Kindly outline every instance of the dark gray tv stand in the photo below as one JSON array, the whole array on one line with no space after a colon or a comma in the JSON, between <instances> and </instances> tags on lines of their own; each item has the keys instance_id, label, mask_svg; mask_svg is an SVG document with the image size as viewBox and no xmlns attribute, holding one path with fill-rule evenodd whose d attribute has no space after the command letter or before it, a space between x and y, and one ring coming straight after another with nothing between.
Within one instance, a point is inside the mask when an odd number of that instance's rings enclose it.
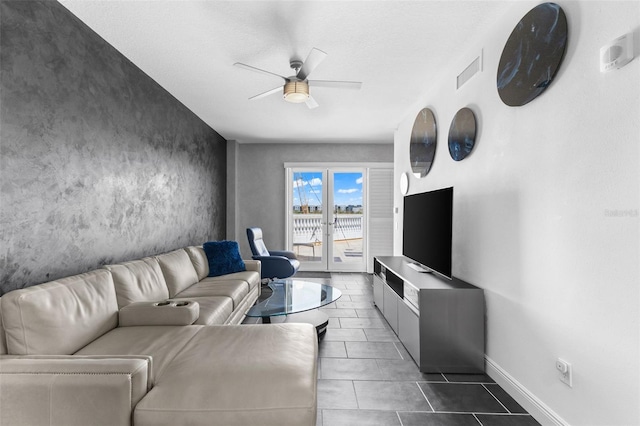
<instances>
[{"instance_id":1,"label":"dark gray tv stand","mask_svg":"<svg viewBox=\"0 0 640 426\"><path fill-rule=\"evenodd\" d=\"M400 256L395 257L374 257L374 302L422 372L449 373L484 373L485 335L485 304L483 290L454 277L451 281L434 273L426 274L415 270L409 267L410 259Z\"/></svg>"}]
</instances>

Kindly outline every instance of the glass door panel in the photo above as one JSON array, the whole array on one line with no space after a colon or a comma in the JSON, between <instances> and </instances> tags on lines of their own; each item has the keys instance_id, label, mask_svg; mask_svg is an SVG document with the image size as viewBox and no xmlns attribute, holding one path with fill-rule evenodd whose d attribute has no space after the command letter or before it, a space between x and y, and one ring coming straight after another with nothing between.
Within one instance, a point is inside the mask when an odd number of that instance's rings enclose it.
<instances>
[{"instance_id":1,"label":"glass door panel","mask_svg":"<svg viewBox=\"0 0 640 426\"><path fill-rule=\"evenodd\" d=\"M323 185L326 179L326 172L322 170L312 171L294 171L292 175L292 202L291 221L292 249L296 254L301 263L301 269L314 270L324 269L326 264L326 248L324 242L326 233L325 226L327 222L324 206Z\"/></svg>"},{"instance_id":2,"label":"glass door panel","mask_svg":"<svg viewBox=\"0 0 640 426\"><path fill-rule=\"evenodd\" d=\"M339 271L365 271L364 244L364 204L363 199L364 171L333 171L329 170L329 187L331 188L330 203L333 207L329 219L329 230L331 245L329 259L329 269Z\"/></svg>"}]
</instances>

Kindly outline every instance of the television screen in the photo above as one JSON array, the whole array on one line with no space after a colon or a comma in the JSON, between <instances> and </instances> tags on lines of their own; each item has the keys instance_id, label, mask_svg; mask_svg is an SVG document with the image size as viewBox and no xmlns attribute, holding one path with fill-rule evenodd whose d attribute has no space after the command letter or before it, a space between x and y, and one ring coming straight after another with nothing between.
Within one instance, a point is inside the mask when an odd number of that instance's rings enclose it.
<instances>
[{"instance_id":1,"label":"television screen","mask_svg":"<svg viewBox=\"0 0 640 426\"><path fill-rule=\"evenodd\" d=\"M433 271L448 278L452 278L451 263L452 238L453 187L433 191L405 196L404 201L403 248L403 255Z\"/></svg>"}]
</instances>

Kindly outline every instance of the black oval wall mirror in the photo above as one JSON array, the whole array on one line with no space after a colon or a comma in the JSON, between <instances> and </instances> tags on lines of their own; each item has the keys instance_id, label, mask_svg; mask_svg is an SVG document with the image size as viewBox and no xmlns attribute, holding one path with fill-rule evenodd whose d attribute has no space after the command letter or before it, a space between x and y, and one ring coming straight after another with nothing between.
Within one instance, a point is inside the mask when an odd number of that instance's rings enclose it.
<instances>
[{"instance_id":1,"label":"black oval wall mirror","mask_svg":"<svg viewBox=\"0 0 640 426\"><path fill-rule=\"evenodd\" d=\"M460 161L467 157L471 152L475 144L476 132L477 127L475 115L471 109L465 107L459 110L454 117L449 130L448 143L449 151L452 158L456 161Z\"/></svg>"},{"instance_id":2,"label":"black oval wall mirror","mask_svg":"<svg viewBox=\"0 0 640 426\"><path fill-rule=\"evenodd\" d=\"M436 124L433 112L428 108L424 108L418 114L413 125L410 142L410 160L413 173L423 178L430 170L434 159L437 139Z\"/></svg>"},{"instance_id":3,"label":"black oval wall mirror","mask_svg":"<svg viewBox=\"0 0 640 426\"><path fill-rule=\"evenodd\" d=\"M500 59L497 74L497 87L500 98L508 106L521 106L527 104L541 94L551 83L562 61L566 46L568 29L566 17L561 7L554 3L543 3L530 10L516 26L507 40Z\"/></svg>"}]
</instances>

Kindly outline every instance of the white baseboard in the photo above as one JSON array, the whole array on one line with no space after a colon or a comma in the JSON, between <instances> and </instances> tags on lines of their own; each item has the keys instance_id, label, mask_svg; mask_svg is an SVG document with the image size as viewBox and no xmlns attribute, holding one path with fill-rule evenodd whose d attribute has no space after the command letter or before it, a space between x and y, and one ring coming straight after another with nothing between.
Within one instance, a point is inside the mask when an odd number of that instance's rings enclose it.
<instances>
[{"instance_id":1,"label":"white baseboard","mask_svg":"<svg viewBox=\"0 0 640 426\"><path fill-rule=\"evenodd\" d=\"M569 424L565 421L556 413L539 399L501 367L491 359L485 355L487 374L524 408L533 417L544 426L569 426Z\"/></svg>"}]
</instances>

